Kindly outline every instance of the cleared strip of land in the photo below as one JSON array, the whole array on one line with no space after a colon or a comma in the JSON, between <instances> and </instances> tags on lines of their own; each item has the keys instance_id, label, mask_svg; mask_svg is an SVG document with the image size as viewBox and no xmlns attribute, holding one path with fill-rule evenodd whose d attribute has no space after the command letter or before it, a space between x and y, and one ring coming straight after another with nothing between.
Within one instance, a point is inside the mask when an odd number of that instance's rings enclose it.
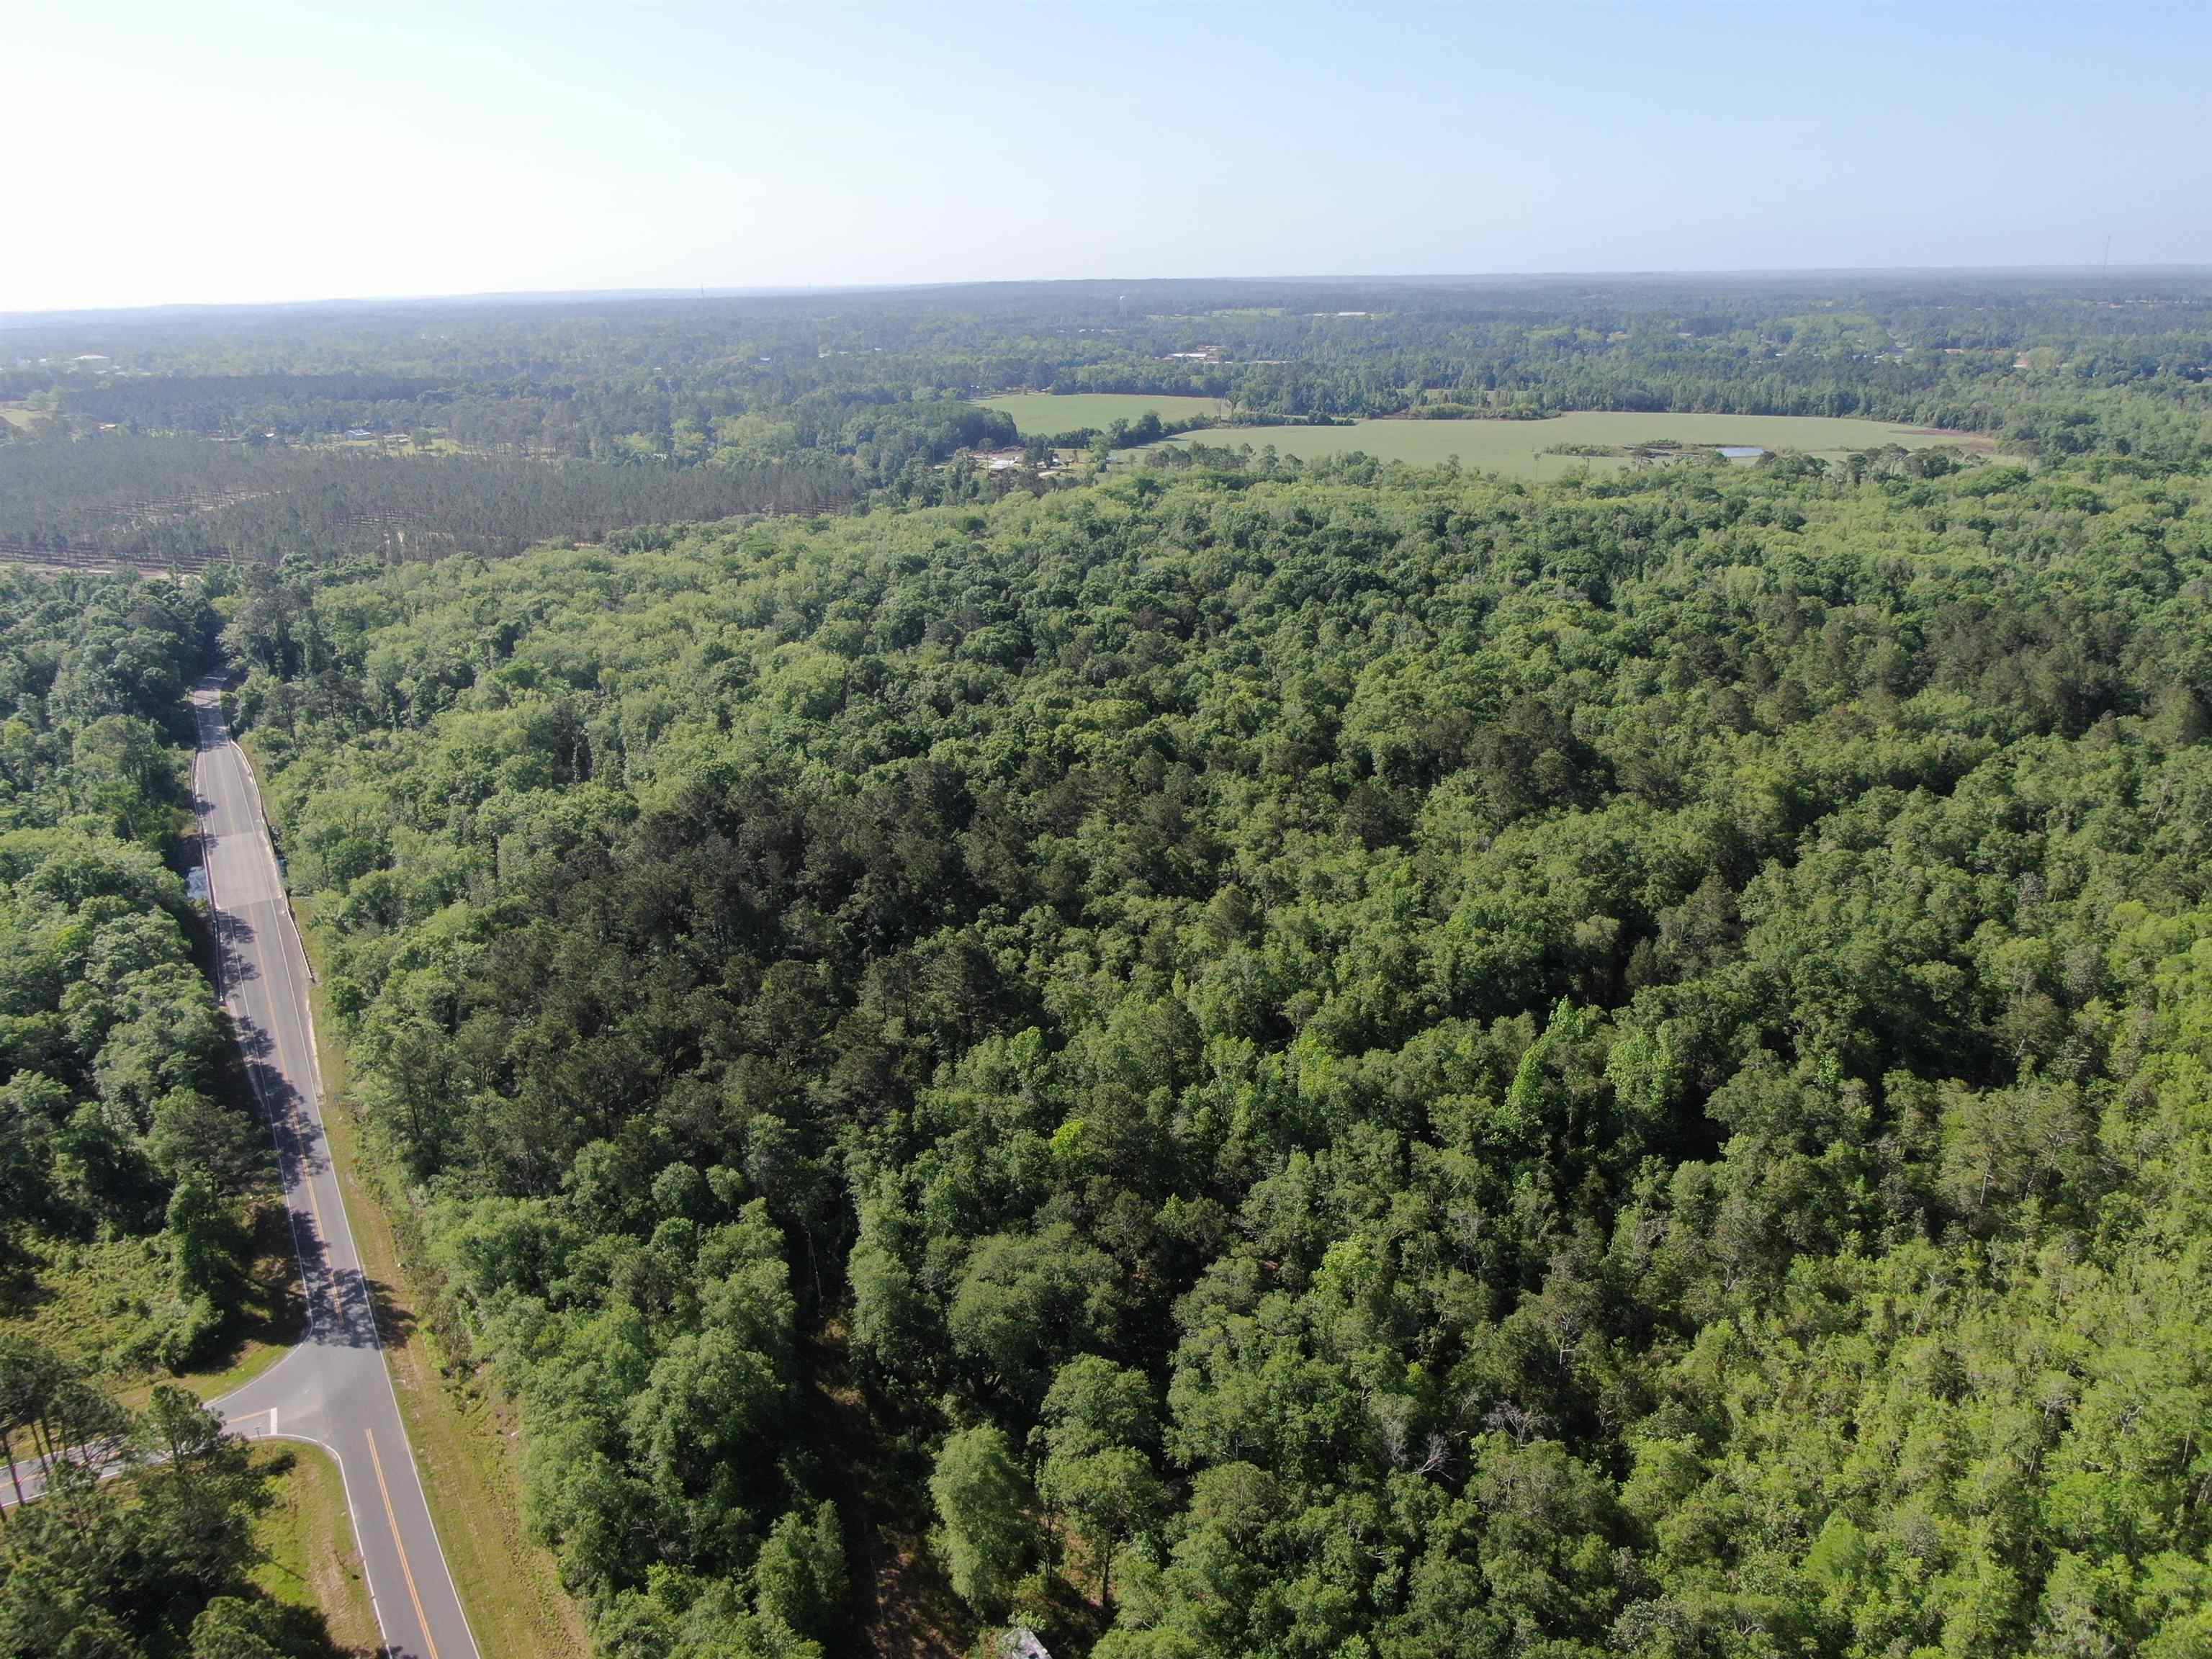
<instances>
[{"instance_id":1,"label":"cleared strip of land","mask_svg":"<svg viewBox=\"0 0 2212 1659\"><path fill-rule=\"evenodd\" d=\"M1306 459L1358 451L1382 459L1436 465L1455 457L1468 468L1527 477L1555 477L1577 468L1607 469L1634 465L1626 455L1555 453L1561 446L1613 451L1661 443L1699 449L1735 446L1811 454L1826 459L1893 444L1909 450L1946 444L1986 453L1995 447L1987 437L1885 422L1830 417L1580 411L1536 421L1377 419L1332 427L1223 428L1171 441L1275 448L1279 454Z\"/></svg>"}]
</instances>

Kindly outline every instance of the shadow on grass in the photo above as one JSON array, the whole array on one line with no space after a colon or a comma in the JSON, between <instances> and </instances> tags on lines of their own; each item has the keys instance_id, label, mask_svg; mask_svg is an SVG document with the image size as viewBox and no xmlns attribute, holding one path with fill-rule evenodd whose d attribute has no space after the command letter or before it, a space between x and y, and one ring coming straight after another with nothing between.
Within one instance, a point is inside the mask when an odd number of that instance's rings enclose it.
<instances>
[{"instance_id":1,"label":"shadow on grass","mask_svg":"<svg viewBox=\"0 0 2212 1659\"><path fill-rule=\"evenodd\" d=\"M301 1553L297 1561L266 1555L256 1571L257 1583L275 1605L283 1652L307 1659L368 1659L369 1650L340 1644L331 1632L329 1619L319 1599L331 1588L316 1579L317 1561L307 1559L319 1540L302 1532L296 1540ZM297 1449L276 1443L256 1449L256 1463L267 1479L263 1490L274 1507L283 1502L273 1492L278 1484L305 1475L307 1468ZM341 1572L349 1572L359 1549L348 1525L345 1534L331 1540L343 1559L335 1565ZM304 1513L307 1506L294 1494L293 1507Z\"/></svg>"},{"instance_id":2,"label":"shadow on grass","mask_svg":"<svg viewBox=\"0 0 2212 1659\"><path fill-rule=\"evenodd\" d=\"M249 1344L289 1348L305 1339L307 1328L306 1304L299 1281L298 1265L284 1208L281 1202L263 1202L255 1206L253 1255L242 1294L224 1328L225 1352L211 1357L218 1369L235 1364Z\"/></svg>"}]
</instances>

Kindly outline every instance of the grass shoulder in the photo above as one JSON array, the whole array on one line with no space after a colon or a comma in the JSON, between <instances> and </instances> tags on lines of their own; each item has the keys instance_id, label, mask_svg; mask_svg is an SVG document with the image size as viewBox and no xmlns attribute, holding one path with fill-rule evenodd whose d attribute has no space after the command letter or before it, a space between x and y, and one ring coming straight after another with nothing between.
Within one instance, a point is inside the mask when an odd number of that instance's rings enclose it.
<instances>
[{"instance_id":1,"label":"grass shoulder","mask_svg":"<svg viewBox=\"0 0 2212 1659\"><path fill-rule=\"evenodd\" d=\"M325 1129L365 1275L372 1288L398 1401L445 1553L485 1659L586 1659L591 1645L582 1612L560 1585L553 1554L529 1537L521 1518L521 1450L518 1413L479 1373L451 1376L433 1336L414 1316L422 1296L401 1242L409 1200L376 1152L356 1111L343 1041L327 1008L312 907L303 900L297 907L316 981L311 991L323 1078Z\"/></svg>"},{"instance_id":2,"label":"grass shoulder","mask_svg":"<svg viewBox=\"0 0 2212 1659\"><path fill-rule=\"evenodd\" d=\"M256 1586L280 1602L320 1613L334 1650L363 1659L378 1652L381 1643L343 1480L335 1461L320 1449L300 1444L264 1443L252 1452L256 1464L273 1475L270 1505L255 1520L256 1542L264 1559L252 1575Z\"/></svg>"}]
</instances>

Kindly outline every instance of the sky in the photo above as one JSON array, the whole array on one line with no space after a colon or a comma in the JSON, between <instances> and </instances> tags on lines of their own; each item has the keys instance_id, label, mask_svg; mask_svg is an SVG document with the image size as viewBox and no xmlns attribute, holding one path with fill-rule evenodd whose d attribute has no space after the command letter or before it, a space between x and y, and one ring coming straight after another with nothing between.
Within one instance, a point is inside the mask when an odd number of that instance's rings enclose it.
<instances>
[{"instance_id":1,"label":"sky","mask_svg":"<svg viewBox=\"0 0 2212 1659\"><path fill-rule=\"evenodd\" d=\"M1175 4L642 3L109 0L96 7L0 0L0 85L11 140L1 185L0 311L568 289L831 285L1035 278L2097 264L2212 264L2212 145L2205 143L2212 7L2078 3L1488 5Z\"/></svg>"}]
</instances>

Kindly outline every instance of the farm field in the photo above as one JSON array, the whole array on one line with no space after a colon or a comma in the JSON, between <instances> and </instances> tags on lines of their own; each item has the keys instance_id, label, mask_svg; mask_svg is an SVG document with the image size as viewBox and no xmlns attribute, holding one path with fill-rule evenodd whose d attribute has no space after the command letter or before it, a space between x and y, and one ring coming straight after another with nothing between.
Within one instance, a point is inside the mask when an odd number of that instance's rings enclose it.
<instances>
[{"instance_id":1,"label":"farm field","mask_svg":"<svg viewBox=\"0 0 2212 1659\"><path fill-rule=\"evenodd\" d=\"M1359 451L1383 459L1436 465L1455 455L1466 467L1525 477L1556 477L1579 467L1602 469L1629 465L1626 459L1543 453L1557 445L1630 446L1663 440L1690 446L1741 446L1809 453L1826 459L1893 443L1910 449L1946 443L1988 452L1990 441L1971 434L1939 433L1885 422L1844 418L1584 411L1536 421L1456 421L1365 420L1351 426L1229 428L1195 435L1195 441L1212 445L1273 445L1280 454L1304 459Z\"/></svg>"},{"instance_id":2,"label":"farm field","mask_svg":"<svg viewBox=\"0 0 2212 1659\"><path fill-rule=\"evenodd\" d=\"M1147 410L1155 410L1164 422L1219 412L1223 406L1220 399L1200 397L1137 394L1079 394L1024 393L981 399L982 406L1006 410L1024 434L1049 434L1085 428L1104 428L1115 419L1134 422Z\"/></svg>"}]
</instances>

